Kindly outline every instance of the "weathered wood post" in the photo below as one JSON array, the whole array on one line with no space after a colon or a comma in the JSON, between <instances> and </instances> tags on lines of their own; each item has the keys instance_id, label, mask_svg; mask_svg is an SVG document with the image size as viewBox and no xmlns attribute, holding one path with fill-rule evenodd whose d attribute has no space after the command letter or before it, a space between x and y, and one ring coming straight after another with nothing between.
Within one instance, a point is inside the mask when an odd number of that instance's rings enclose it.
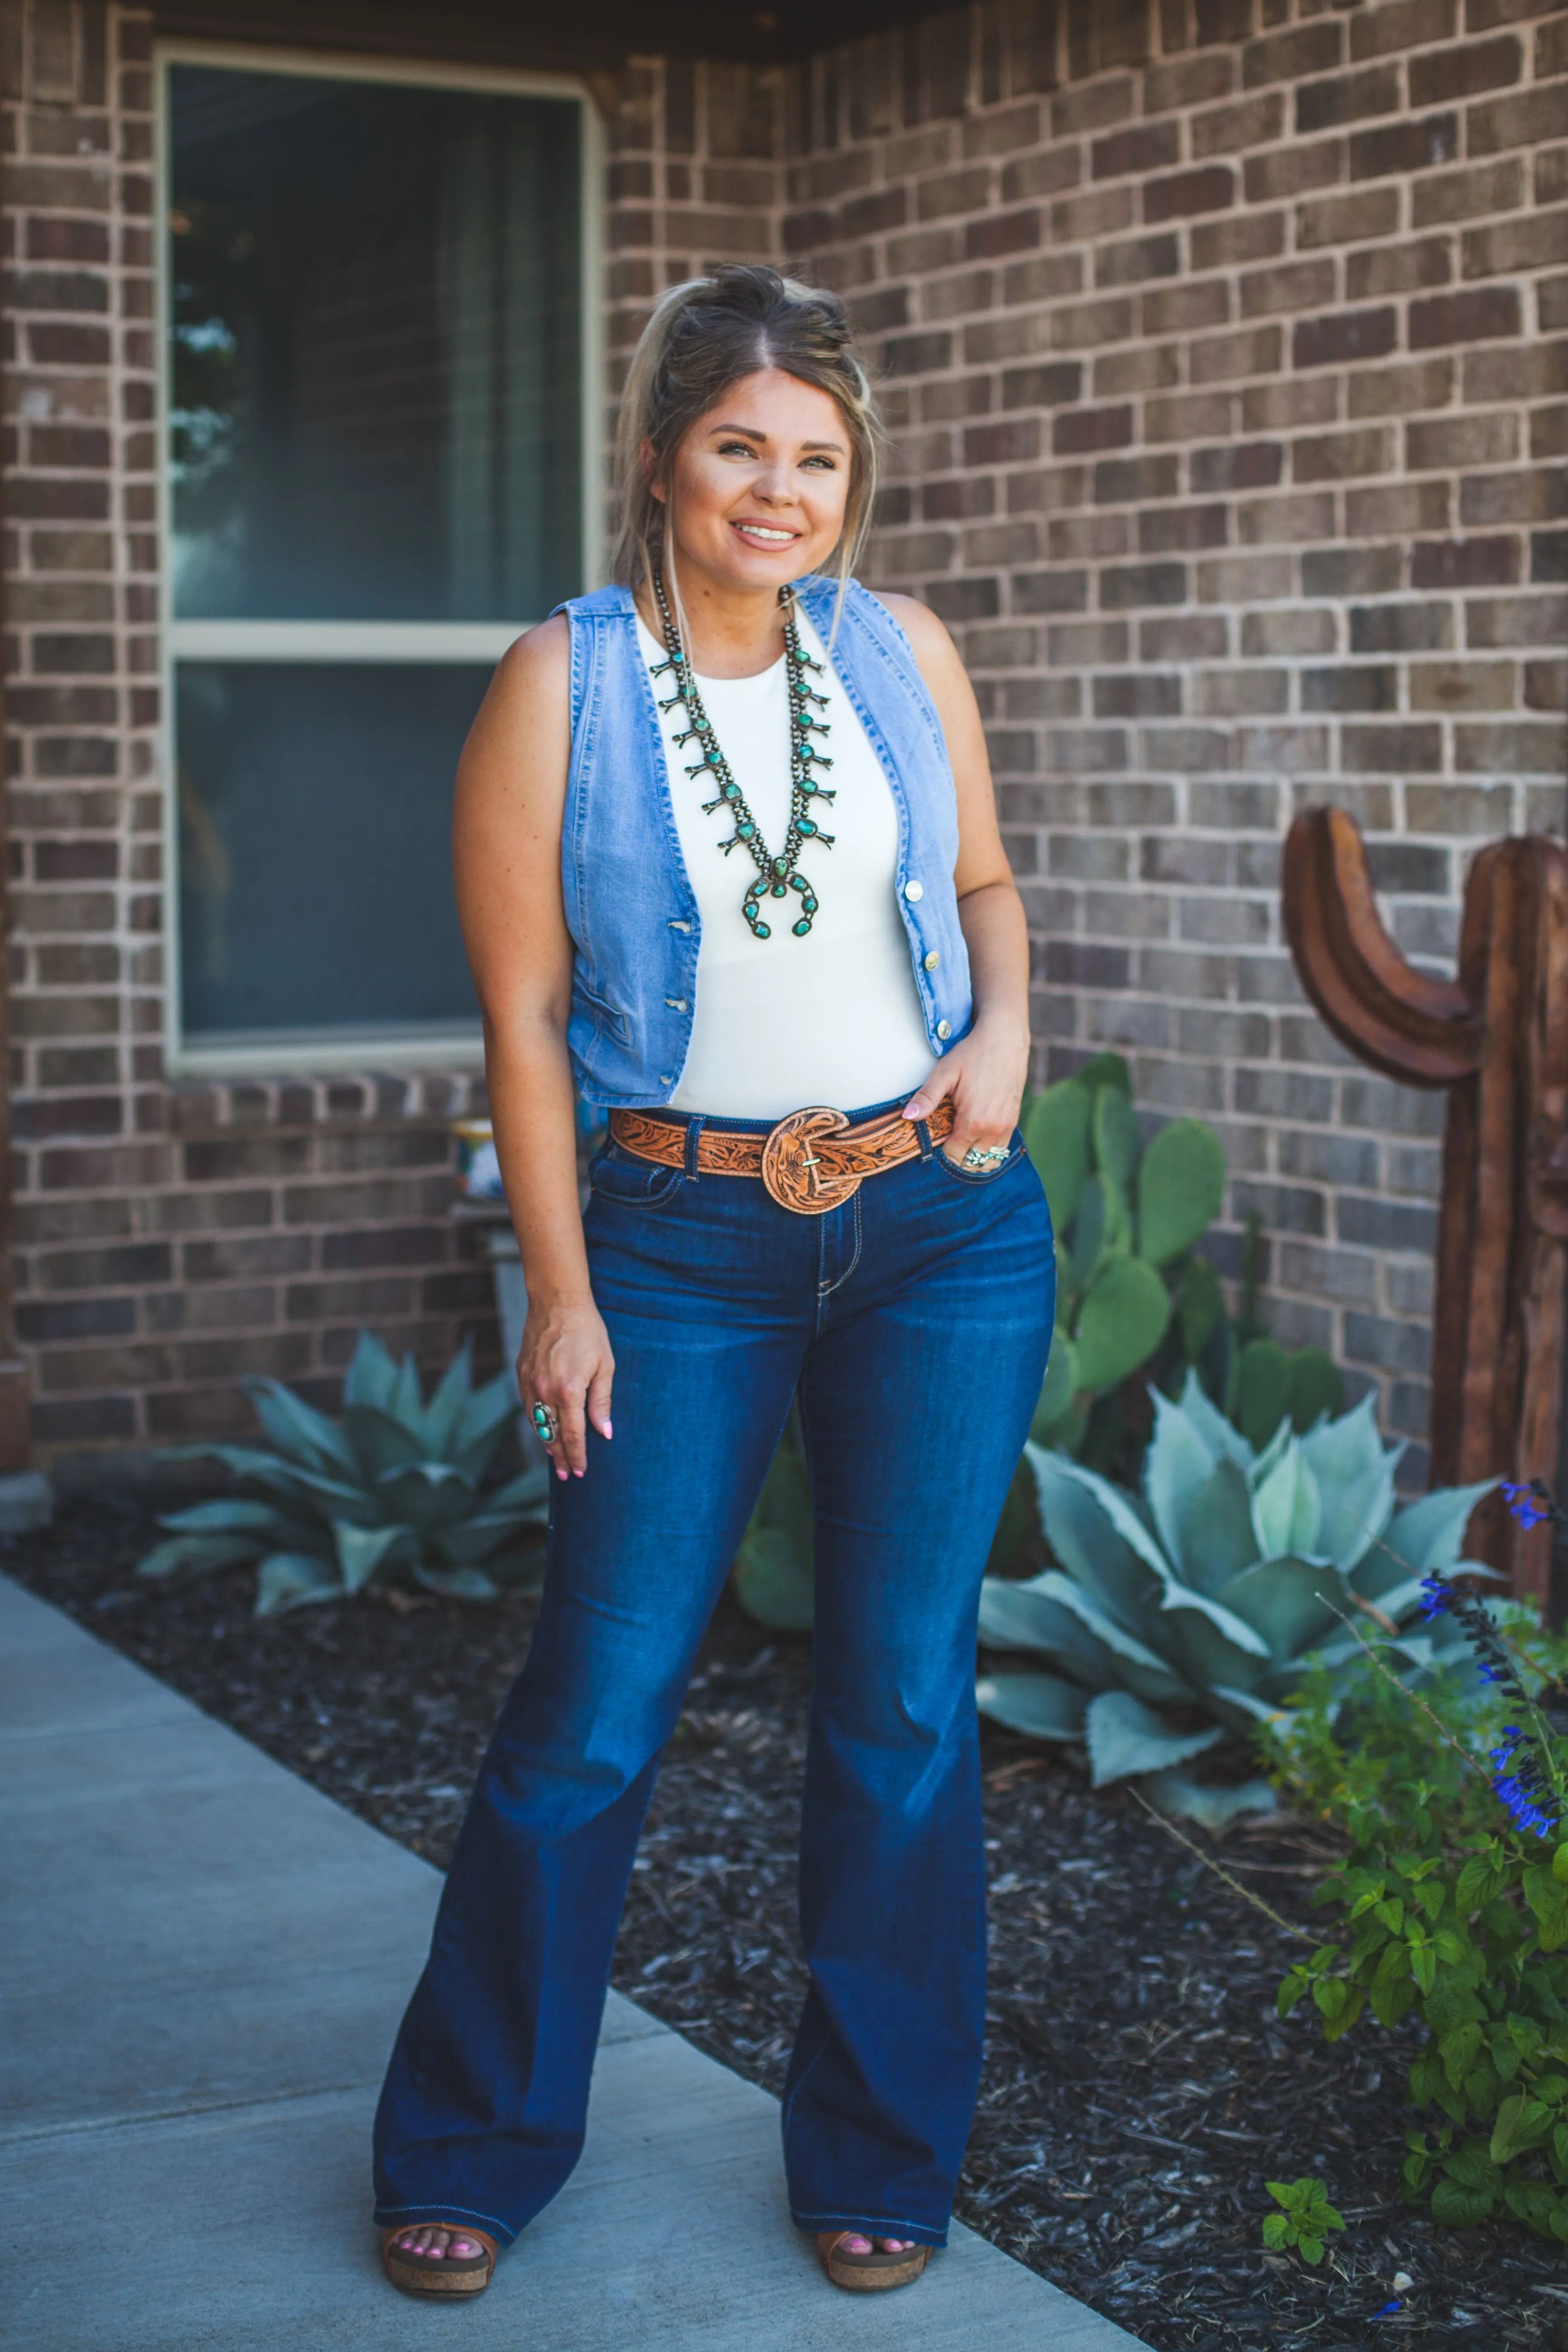
<instances>
[{"instance_id":1,"label":"weathered wood post","mask_svg":"<svg viewBox=\"0 0 1568 2352\"><path fill-rule=\"evenodd\" d=\"M1376 911L1364 846L1351 817L1332 808L1307 811L1293 824L1284 851L1283 892L1287 932L1302 985L1335 1037L1373 1067L1411 1085L1447 1088L1433 1341L1430 1449L1433 1485L1495 1476L1559 1482L1563 1458L1563 1368L1568 1229L1568 850L1546 836L1515 836L1491 844L1477 856L1468 882L1456 979L1439 980L1415 971L1390 939ZM1478 1514L1471 1538L1515 1585L1561 1614L1568 1597L1561 1565L1553 1577L1551 1528L1521 1531L1495 1496Z\"/></svg>"}]
</instances>

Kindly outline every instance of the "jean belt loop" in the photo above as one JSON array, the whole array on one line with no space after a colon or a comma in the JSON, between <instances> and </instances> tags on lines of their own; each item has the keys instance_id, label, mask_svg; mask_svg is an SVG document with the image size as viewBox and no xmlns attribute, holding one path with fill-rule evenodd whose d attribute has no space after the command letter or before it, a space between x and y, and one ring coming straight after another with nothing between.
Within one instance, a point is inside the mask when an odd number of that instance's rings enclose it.
<instances>
[{"instance_id":1,"label":"jean belt loop","mask_svg":"<svg viewBox=\"0 0 1568 2352\"><path fill-rule=\"evenodd\" d=\"M932 1156L934 1146L928 1122L924 1118L914 1122L921 1147L920 1157L922 1164L929 1162Z\"/></svg>"},{"instance_id":2,"label":"jean belt loop","mask_svg":"<svg viewBox=\"0 0 1568 2352\"><path fill-rule=\"evenodd\" d=\"M700 1182L699 1158L700 1146L706 1115L696 1115L689 1118L687 1125L684 1171L687 1181Z\"/></svg>"}]
</instances>

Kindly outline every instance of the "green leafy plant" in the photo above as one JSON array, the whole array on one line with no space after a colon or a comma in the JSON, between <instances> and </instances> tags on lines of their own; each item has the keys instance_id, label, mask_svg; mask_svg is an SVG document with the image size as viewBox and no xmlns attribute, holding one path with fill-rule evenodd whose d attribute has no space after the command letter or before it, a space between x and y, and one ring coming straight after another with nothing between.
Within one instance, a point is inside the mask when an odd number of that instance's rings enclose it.
<instances>
[{"instance_id":1,"label":"green leafy plant","mask_svg":"<svg viewBox=\"0 0 1568 2352\"><path fill-rule=\"evenodd\" d=\"M744 1609L759 1622L776 1631L805 1631L812 1625L814 1602L814 1545L812 1500L797 1405L793 1409L757 1504L740 1545L731 1576Z\"/></svg>"},{"instance_id":2,"label":"green leafy plant","mask_svg":"<svg viewBox=\"0 0 1568 2352\"><path fill-rule=\"evenodd\" d=\"M1329 2200L1323 2182L1312 2176L1302 2176L1290 2184L1271 2181L1264 2184L1280 2210L1265 2217L1262 2226L1263 2243L1272 2251L1297 2250L1307 2263L1313 2266L1322 2263L1327 2233L1345 2229L1344 2220Z\"/></svg>"},{"instance_id":3,"label":"green leafy plant","mask_svg":"<svg viewBox=\"0 0 1568 2352\"><path fill-rule=\"evenodd\" d=\"M1037 1442L1080 1444L1087 1433L1091 1405L1149 1363L1175 1319L1185 1350L1195 1360L1224 1308L1218 1281L1209 1262L1191 1253L1221 1205L1226 1174L1224 1150L1211 1128L1193 1118L1173 1120L1142 1146L1124 1060L1108 1052L1041 1094L1026 1110L1025 1141L1045 1188L1057 1234L1057 1324L1049 1366L1031 1433Z\"/></svg>"},{"instance_id":4,"label":"green leafy plant","mask_svg":"<svg viewBox=\"0 0 1568 2352\"><path fill-rule=\"evenodd\" d=\"M539 1549L519 1539L548 1517L548 1468L541 1466L500 1484L485 1484L519 1405L510 1370L476 1391L472 1384L470 1350L465 1346L426 1402L412 1360L397 1366L376 1339L363 1334L343 1382L343 1418L336 1423L272 1380L244 1383L270 1447L216 1444L176 1449L176 1458L211 1458L228 1467L253 1493L202 1502L161 1518L168 1538L140 1563L138 1574L153 1579L186 1578L253 1560L258 1564L256 1612L264 1615L389 1588L412 1586L441 1596L484 1600L535 1571Z\"/></svg>"},{"instance_id":5,"label":"green leafy plant","mask_svg":"<svg viewBox=\"0 0 1568 2352\"><path fill-rule=\"evenodd\" d=\"M1220 1207L1226 1176L1223 1146L1207 1123L1190 1117L1171 1121L1142 1146L1126 1063L1115 1053L1103 1053L1036 1098L1024 1112L1025 1140L1047 1192L1058 1238L1058 1327L1031 1435L1037 1442L1066 1447L1106 1471L1121 1454L1119 1390L1140 1371L1170 1395L1177 1392L1188 1369L1199 1368L1208 1391L1259 1450L1286 1416L1300 1433L1343 1408L1342 1381L1332 1360L1321 1349L1286 1350L1261 1328L1257 1307L1260 1238L1254 1218L1244 1255L1244 1305L1238 1319L1228 1315L1215 1267L1196 1247Z\"/></svg>"},{"instance_id":6,"label":"green leafy plant","mask_svg":"<svg viewBox=\"0 0 1568 2352\"><path fill-rule=\"evenodd\" d=\"M981 1640L997 1649L1038 1653L1051 1671L989 1673L977 1685L978 1704L992 1718L1039 1738L1086 1741L1094 1784L1151 1774L1156 1801L1210 1819L1242 1803L1268 1804L1267 1783L1237 1792L1206 1792L1176 1769L1231 1736L1248 1738L1288 1706L1316 1652L1331 1675L1362 1655L1362 1626L1377 1631L1400 1673L1425 1673L1458 1632L1416 1627L1425 1573L1456 1567L1468 1517L1488 1484L1439 1491L1396 1510L1393 1479L1400 1450L1379 1441L1371 1400L1300 1436L1285 1418L1260 1452L1215 1406L1191 1370L1178 1403L1154 1394L1155 1424L1137 1493L1121 1487L1061 1452L1028 1446L1047 1538L1059 1565L1026 1580L985 1580L981 1605Z\"/></svg>"},{"instance_id":7,"label":"green leafy plant","mask_svg":"<svg viewBox=\"0 0 1568 2352\"><path fill-rule=\"evenodd\" d=\"M1314 1897L1337 1916L1340 1935L1287 1974L1278 1998L1282 2016L1310 1995L1326 2038L1338 2041L1367 2014L1388 2029L1413 2016L1423 2035L1407 2079L1410 2098L1432 2121L1407 2133L1403 2188L1440 2222L1463 2228L1508 2212L1552 2242L1568 2243L1568 1746L1550 1706L1568 1673L1568 1640L1545 1632L1519 1603L1488 1603L1443 1574L1426 1580L1436 1621L1458 1627L1468 1669L1453 1663L1414 1690L1402 1685L1378 1655L1368 1656L1349 1693L1316 1676L1272 1741L1274 1772L1293 1799L1313 1806L1344 1833L1349 1850Z\"/></svg>"}]
</instances>

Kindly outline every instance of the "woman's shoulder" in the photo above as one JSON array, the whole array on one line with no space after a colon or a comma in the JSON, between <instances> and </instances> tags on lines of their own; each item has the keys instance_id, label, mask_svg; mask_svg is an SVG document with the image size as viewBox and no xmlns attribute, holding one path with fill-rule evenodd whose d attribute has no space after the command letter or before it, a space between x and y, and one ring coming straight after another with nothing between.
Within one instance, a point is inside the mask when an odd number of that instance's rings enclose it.
<instances>
[{"instance_id":1,"label":"woman's shoulder","mask_svg":"<svg viewBox=\"0 0 1568 2352\"><path fill-rule=\"evenodd\" d=\"M894 634L905 639L920 662L929 654L939 657L943 650L952 652L952 640L942 620L918 599L899 592L872 590L852 577L843 586L843 612L858 620L875 635L884 634L889 622ZM797 591L819 635L831 630L840 593L838 579L829 574L816 574L798 583Z\"/></svg>"}]
</instances>

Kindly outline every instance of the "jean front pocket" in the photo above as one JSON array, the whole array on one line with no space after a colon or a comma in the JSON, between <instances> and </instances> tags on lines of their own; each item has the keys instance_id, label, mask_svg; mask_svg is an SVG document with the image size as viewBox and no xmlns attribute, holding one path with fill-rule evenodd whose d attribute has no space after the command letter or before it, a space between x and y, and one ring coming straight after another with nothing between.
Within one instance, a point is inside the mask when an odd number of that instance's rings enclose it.
<instances>
[{"instance_id":1,"label":"jean front pocket","mask_svg":"<svg viewBox=\"0 0 1568 2352\"><path fill-rule=\"evenodd\" d=\"M981 1169L969 1169L951 1158L945 1149L939 1146L933 1156L940 1167L957 1182L970 1186L984 1186L995 1182L1015 1164L1024 1150L1024 1140L1020 1130L1015 1129L1005 1158Z\"/></svg>"},{"instance_id":2,"label":"jean front pocket","mask_svg":"<svg viewBox=\"0 0 1568 2352\"><path fill-rule=\"evenodd\" d=\"M602 1146L592 1160L588 1172L591 1190L595 1198L631 1206L655 1207L668 1200L685 1181L683 1170L648 1161L626 1152L612 1141Z\"/></svg>"}]
</instances>

